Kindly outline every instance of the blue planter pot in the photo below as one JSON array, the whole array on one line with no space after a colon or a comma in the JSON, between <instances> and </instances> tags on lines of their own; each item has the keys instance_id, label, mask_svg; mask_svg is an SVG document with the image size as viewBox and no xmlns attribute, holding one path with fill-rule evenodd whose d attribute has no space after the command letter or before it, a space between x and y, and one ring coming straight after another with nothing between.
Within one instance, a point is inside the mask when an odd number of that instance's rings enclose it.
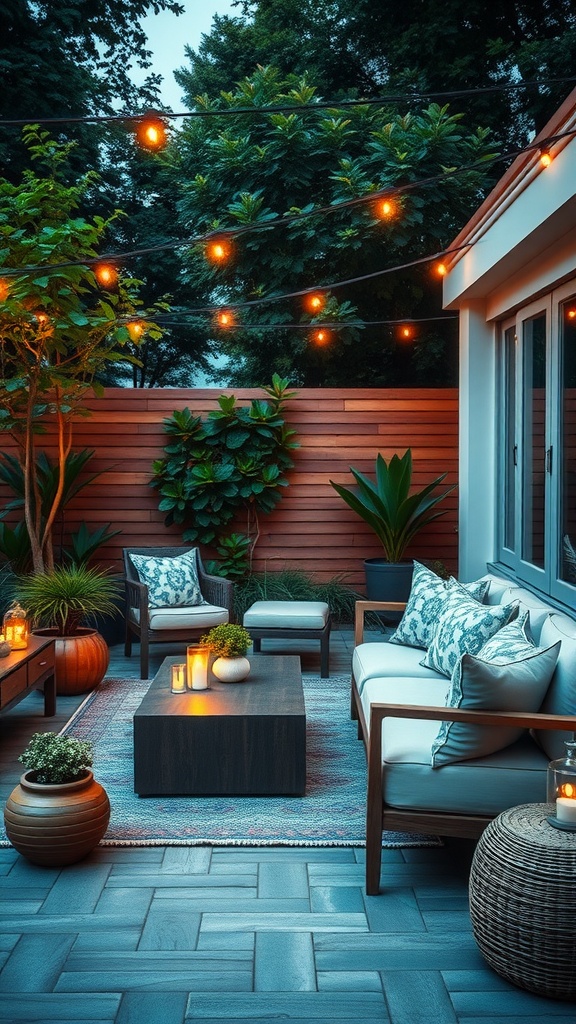
<instances>
[{"instance_id":1,"label":"blue planter pot","mask_svg":"<svg viewBox=\"0 0 576 1024\"><path fill-rule=\"evenodd\" d=\"M367 599L374 600L406 602L410 593L413 571L413 561L394 563L387 562L384 558L372 558L364 560ZM386 612L379 613L386 624L397 625L403 613Z\"/></svg>"}]
</instances>

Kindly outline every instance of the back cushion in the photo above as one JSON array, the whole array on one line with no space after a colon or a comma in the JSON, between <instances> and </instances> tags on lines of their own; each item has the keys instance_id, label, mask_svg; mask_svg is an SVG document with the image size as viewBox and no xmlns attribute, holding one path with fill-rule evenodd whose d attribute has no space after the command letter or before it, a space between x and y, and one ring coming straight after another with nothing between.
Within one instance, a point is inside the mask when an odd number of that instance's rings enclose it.
<instances>
[{"instance_id":1,"label":"back cushion","mask_svg":"<svg viewBox=\"0 0 576 1024\"><path fill-rule=\"evenodd\" d=\"M545 698L540 710L546 714L575 715L574 728L576 732L576 622L560 612L550 614L542 626L539 643L543 646L549 646L561 639L561 647L555 670ZM572 738L572 733L547 730L537 730L535 734L540 745L551 760L565 756L566 751L564 741Z\"/></svg>"}]
</instances>

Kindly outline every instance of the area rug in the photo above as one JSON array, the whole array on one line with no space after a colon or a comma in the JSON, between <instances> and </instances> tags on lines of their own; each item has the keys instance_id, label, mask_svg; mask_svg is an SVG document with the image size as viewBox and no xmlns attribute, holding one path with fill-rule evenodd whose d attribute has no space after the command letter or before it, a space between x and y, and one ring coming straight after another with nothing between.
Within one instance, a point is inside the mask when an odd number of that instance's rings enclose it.
<instances>
[{"instance_id":1,"label":"area rug","mask_svg":"<svg viewBox=\"0 0 576 1024\"><path fill-rule=\"evenodd\" d=\"M305 797L138 797L133 790L133 716L150 684L147 680L108 678L89 695L62 731L94 744L94 775L110 795L111 817L104 845L218 845L365 846L366 765L363 744L356 739L356 726L349 714L350 677L327 678L307 677L303 680L307 722L307 781ZM388 832L383 837L384 847L413 847L442 845L437 837Z\"/></svg>"}]
</instances>

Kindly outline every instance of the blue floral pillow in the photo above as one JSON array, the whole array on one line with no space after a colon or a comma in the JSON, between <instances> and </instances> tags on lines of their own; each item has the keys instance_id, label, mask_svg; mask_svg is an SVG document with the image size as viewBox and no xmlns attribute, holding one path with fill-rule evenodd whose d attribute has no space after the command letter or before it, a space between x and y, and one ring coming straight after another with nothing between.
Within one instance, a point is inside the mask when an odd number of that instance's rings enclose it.
<instances>
[{"instance_id":1,"label":"blue floral pillow","mask_svg":"<svg viewBox=\"0 0 576 1024\"><path fill-rule=\"evenodd\" d=\"M164 607L197 606L207 603L202 596L197 574L196 549L190 549L190 551L176 557L157 557L131 553L130 558L136 569L140 580L148 586L149 607Z\"/></svg>"},{"instance_id":2,"label":"blue floral pillow","mask_svg":"<svg viewBox=\"0 0 576 1024\"><path fill-rule=\"evenodd\" d=\"M491 606L480 604L472 598L464 597L461 592L451 591L447 595L430 644L421 664L450 677L458 661L463 654L477 654L486 642L500 629L518 614L518 603Z\"/></svg>"},{"instance_id":3,"label":"blue floral pillow","mask_svg":"<svg viewBox=\"0 0 576 1024\"><path fill-rule=\"evenodd\" d=\"M445 706L479 710L536 711L540 709L554 672L560 649L560 641L546 648L537 648L529 636L526 614L505 626L488 640L476 657L465 653L459 660L452 674L451 683ZM517 740L524 730L519 727L481 726L460 722L443 722L432 745L431 754L432 768L459 761L488 755L504 748Z\"/></svg>"},{"instance_id":4,"label":"blue floral pillow","mask_svg":"<svg viewBox=\"0 0 576 1024\"><path fill-rule=\"evenodd\" d=\"M431 641L448 593L459 591L465 597L472 597L481 603L489 587L489 581L481 580L466 584L461 584L452 577L446 581L418 561L414 560L414 568L411 589L406 608L398 627L390 638L391 643L415 647L428 648Z\"/></svg>"}]
</instances>

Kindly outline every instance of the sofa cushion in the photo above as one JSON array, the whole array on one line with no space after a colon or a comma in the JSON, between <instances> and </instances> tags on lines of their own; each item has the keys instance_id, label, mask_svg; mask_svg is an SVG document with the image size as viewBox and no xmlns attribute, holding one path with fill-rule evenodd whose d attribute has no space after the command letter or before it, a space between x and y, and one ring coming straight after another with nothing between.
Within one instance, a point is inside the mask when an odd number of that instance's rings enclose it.
<instances>
[{"instance_id":1,"label":"sofa cushion","mask_svg":"<svg viewBox=\"0 0 576 1024\"><path fill-rule=\"evenodd\" d=\"M452 577L446 581L424 565L415 560L411 588L405 611L397 628L390 638L391 643L416 647L427 648L431 641L436 623L444 605L445 598L449 591L459 591L481 602L489 586L489 581L479 581L467 584L461 584Z\"/></svg>"},{"instance_id":2,"label":"sofa cushion","mask_svg":"<svg viewBox=\"0 0 576 1024\"><path fill-rule=\"evenodd\" d=\"M476 654L491 636L517 614L517 605L511 604L490 606L481 604L471 598L463 598L461 593L450 592L447 596L429 647L422 664L450 677L460 657L465 653Z\"/></svg>"},{"instance_id":3,"label":"sofa cushion","mask_svg":"<svg viewBox=\"0 0 576 1024\"><path fill-rule=\"evenodd\" d=\"M560 647L559 641L547 649L537 648L526 633L528 612L522 618L506 625L487 641L477 656L464 654L453 671L446 706L478 710L537 711L548 688L556 663ZM456 761L488 755L516 741L525 730L521 727L491 727L459 722L442 722L431 748L431 765L436 768Z\"/></svg>"},{"instance_id":4,"label":"sofa cushion","mask_svg":"<svg viewBox=\"0 0 576 1024\"><path fill-rule=\"evenodd\" d=\"M353 652L352 667L353 673L359 692L362 692L362 688L367 679L384 676L431 679L441 679L444 695L447 689L447 679L432 670L421 665L422 649L396 645L384 641L364 643L356 647Z\"/></svg>"},{"instance_id":5,"label":"sofa cushion","mask_svg":"<svg viewBox=\"0 0 576 1024\"><path fill-rule=\"evenodd\" d=\"M511 603L518 603L518 615L521 616L526 610L529 614L529 626L531 635L535 643L539 645L542 626L551 611L551 606L524 588L518 587L508 587L504 592L500 603L504 604Z\"/></svg>"},{"instance_id":6,"label":"sofa cushion","mask_svg":"<svg viewBox=\"0 0 576 1024\"><path fill-rule=\"evenodd\" d=\"M389 717L383 722L383 770L384 800L386 805L401 809L418 809L460 814L466 813L494 816L509 807L524 803L545 801L547 758L528 734L504 749L487 756L446 765L440 772L430 765L430 747L438 729L438 721L402 719ZM435 705L443 700L442 679L436 676L436 680L392 678L375 678L367 681L361 698L364 713L369 716L369 705L376 702Z\"/></svg>"},{"instance_id":7,"label":"sofa cushion","mask_svg":"<svg viewBox=\"0 0 576 1024\"><path fill-rule=\"evenodd\" d=\"M206 603L201 592L197 572L197 563L196 548L175 557L157 557L131 553L130 557L141 581L147 585L150 608L159 607L198 606Z\"/></svg>"},{"instance_id":8,"label":"sofa cushion","mask_svg":"<svg viewBox=\"0 0 576 1024\"><path fill-rule=\"evenodd\" d=\"M561 649L551 683L540 710L545 714L576 715L576 622L564 614L552 612L543 625L540 637L541 644L550 644L561 640ZM535 733L539 743L549 758L554 759L565 756L566 752L564 742L572 737L572 733L548 730L539 730Z\"/></svg>"}]
</instances>

